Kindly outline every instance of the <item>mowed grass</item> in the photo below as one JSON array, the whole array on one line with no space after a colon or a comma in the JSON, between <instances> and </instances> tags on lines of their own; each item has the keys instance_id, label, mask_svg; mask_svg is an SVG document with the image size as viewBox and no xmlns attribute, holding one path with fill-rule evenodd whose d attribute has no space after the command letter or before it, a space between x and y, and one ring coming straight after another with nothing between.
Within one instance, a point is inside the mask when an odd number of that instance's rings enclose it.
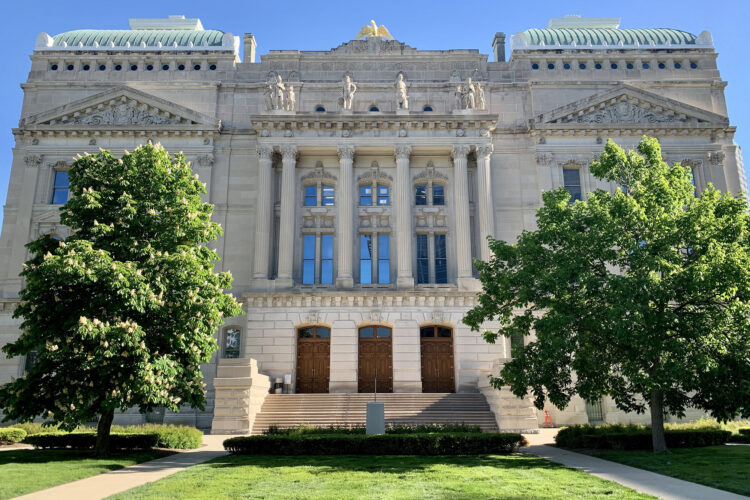
<instances>
[{"instance_id":1,"label":"mowed grass","mask_svg":"<svg viewBox=\"0 0 750 500\"><path fill-rule=\"evenodd\" d=\"M93 451L83 450L10 450L0 452L0 499L6 499L80 479L165 456L171 453L157 450L116 454L107 458L94 458Z\"/></svg>"},{"instance_id":2,"label":"mowed grass","mask_svg":"<svg viewBox=\"0 0 750 500\"><path fill-rule=\"evenodd\" d=\"M665 454L655 454L649 451L598 451L593 454L597 457L681 479L740 494L750 496L750 446L736 445L725 445L699 448L676 448Z\"/></svg>"},{"instance_id":3,"label":"mowed grass","mask_svg":"<svg viewBox=\"0 0 750 500\"><path fill-rule=\"evenodd\" d=\"M229 456L221 457L153 483L110 497L114 499L292 499L434 499L549 499L553 498L618 499L638 499L651 498L617 484L528 455L445 457L408 456Z\"/></svg>"}]
</instances>

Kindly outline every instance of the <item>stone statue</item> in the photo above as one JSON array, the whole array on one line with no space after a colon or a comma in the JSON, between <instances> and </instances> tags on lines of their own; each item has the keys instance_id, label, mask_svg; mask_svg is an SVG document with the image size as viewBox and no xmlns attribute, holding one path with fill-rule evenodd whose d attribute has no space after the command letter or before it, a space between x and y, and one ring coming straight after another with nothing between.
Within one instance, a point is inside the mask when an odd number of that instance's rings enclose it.
<instances>
[{"instance_id":1,"label":"stone statue","mask_svg":"<svg viewBox=\"0 0 750 500\"><path fill-rule=\"evenodd\" d=\"M355 40L366 37L384 37L388 39L393 40L393 38L384 25L377 26L374 20L371 20L369 25L366 25L363 27L355 38Z\"/></svg>"},{"instance_id":2,"label":"stone statue","mask_svg":"<svg viewBox=\"0 0 750 500\"><path fill-rule=\"evenodd\" d=\"M479 83L472 82L471 77L468 77L465 83L458 85L454 91L454 94L456 98L456 109L470 110L475 109L484 109L486 105L484 90Z\"/></svg>"},{"instance_id":3,"label":"stone statue","mask_svg":"<svg viewBox=\"0 0 750 500\"><path fill-rule=\"evenodd\" d=\"M340 99L340 103L345 110L352 110L353 99L354 95L357 90L356 83L352 82L350 76L346 75L344 78L342 90L342 96Z\"/></svg>"},{"instance_id":4,"label":"stone statue","mask_svg":"<svg viewBox=\"0 0 750 500\"><path fill-rule=\"evenodd\" d=\"M296 104L296 97L293 85L289 84L286 88L285 101L285 105L284 109L287 111L294 111Z\"/></svg>"},{"instance_id":5,"label":"stone statue","mask_svg":"<svg viewBox=\"0 0 750 500\"><path fill-rule=\"evenodd\" d=\"M268 84L264 94L267 110L282 110L286 109L285 102L287 91L286 87L282 80L282 76L278 75L272 84Z\"/></svg>"},{"instance_id":6,"label":"stone statue","mask_svg":"<svg viewBox=\"0 0 750 500\"><path fill-rule=\"evenodd\" d=\"M463 109L476 109L476 90L471 78L472 77L467 77L466 82L463 86L462 93Z\"/></svg>"},{"instance_id":7,"label":"stone statue","mask_svg":"<svg viewBox=\"0 0 750 500\"><path fill-rule=\"evenodd\" d=\"M477 109L484 110L486 107L486 103L483 86L478 82L475 83L476 91L476 105Z\"/></svg>"},{"instance_id":8,"label":"stone statue","mask_svg":"<svg viewBox=\"0 0 750 500\"><path fill-rule=\"evenodd\" d=\"M396 94L396 99L397 109L402 110L408 110L408 101L407 86L402 73L399 73L395 84Z\"/></svg>"}]
</instances>

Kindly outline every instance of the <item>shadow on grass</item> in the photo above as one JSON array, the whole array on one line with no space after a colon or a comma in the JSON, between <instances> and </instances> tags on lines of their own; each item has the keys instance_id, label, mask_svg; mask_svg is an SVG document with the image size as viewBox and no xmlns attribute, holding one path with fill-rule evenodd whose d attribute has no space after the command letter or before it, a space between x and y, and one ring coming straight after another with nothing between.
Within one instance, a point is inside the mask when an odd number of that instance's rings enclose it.
<instances>
[{"instance_id":1,"label":"shadow on grass","mask_svg":"<svg viewBox=\"0 0 750 500\"><path fill-rule=\"evenodd\" d=\"M106 457L97 458L93 450L38 450L17 450L0 452L0 466L8 464L44 464L61 463L74 461L91 460L93 461L88 465L84 463L79 465L79 467L85 467L106 468L110 470L116 470L122 468L122 465L117 463L106 464L106 460L115 460L123 458L137 459L144 458L149 460L166 456L171 454L167 452L147 451L113 453Z\"/></svg>"}]
</instances>

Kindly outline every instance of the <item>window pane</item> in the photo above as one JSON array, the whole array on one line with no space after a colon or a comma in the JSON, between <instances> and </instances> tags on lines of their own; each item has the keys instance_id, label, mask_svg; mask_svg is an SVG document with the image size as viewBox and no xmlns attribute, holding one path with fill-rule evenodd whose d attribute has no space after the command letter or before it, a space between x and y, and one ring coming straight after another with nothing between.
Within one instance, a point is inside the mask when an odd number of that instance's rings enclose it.
<instances>
[{"instance_id":1,"label":"window pane","mask_svg":"<svg viewBox=\"0 0 750 500\"><path fill-rule=\"evenodd\" d=\"M446 259L446 235L442 234L436 234L435 237L435 255L436 259Z\"/></svg>"},{"instance_id":2,"label":"window pane","mask_svg":"<svg viewBox=\"0 0 750 500\"><path fill-rule=\"evenodd\" d=\"M378 234L378 283L383 284L390 283L390 270L389 247L389 234Z\"/></svg>"},{"instance_id":3,"label":"window pane","mask_svg":"<svg viewBox=\"0 0 750 500\"><path fill-rule=\"evenodd\" d=\"M389 186L385 185L377 185L378 195L378 205L382 206L389 205Z\"/></svg>"},{"instance_id":4,"label":"window pane","mask_svg":"<svg viewBox=\"0 0 750 500\"><path fill-rule=\"evenodd\" d=\"M391 334L391 332L390 328L384 327L377 327L377 337L380 338L390 338Z\"/></svg>"},{"instance_id":5,"label":"window pane","mask_svg":"<svg viewBox=\"0 0 750 500\"><path fill-rule=\"evenodd\" d=\"M24 371L27 372L31 370L34 366L36 364L37 358L37 351L31 351L26 355L24 367Z\"/></svg>"},{"instance_id":6,"label":"window pane","mask_svg":"<svg viewBox=\"0 0 750 500\"><path fill-rule=\"evenodd\" d=\"M444 187L440 185L433 185L433 205L445 205Z\"/></svg>"},{"instance_id":7,"label":"window pane","mask_svg":"<svg viewBox=\"0 0 750 500\"><path fill-rule=\"evenodd\" d=\"M321 279L320 284L333 284L333 265L332 260L321 260Z\"/></svg>"},{"instance_id":8,"label":"window pane","mask_svg":"<svg viewBox=\"0 0 750 500\"><path fill-rule=\"evenodd\" d=\"M302 284L315 284L315 257L316 249L315 247L316 239L315 235L304 235L303 250L303 273Z\"/></svg>"},{"instance_id":9,"label":"window pane","mask_svg":"<svg viewBox=\"0 0 750 500\"><path fill-rule=\"evenodd\" d=\"M322 199L322 206L334 206L334 187L330 186L324 185L322 189L323 198Z\"/></svg>"},{"instance_id":10,"label":"window pane","mask_svg":"<svg viewBox=\"0 0 750 500\"><path fill-rule=\"evenodd\" d=\"M378 234L378 254L379 258L384 259L388 259L390 255L389 250L389 234Z\"/></svg>"},{"instance_id":11,"label":"window pane","mask_svg":"<svg viewBox=\"0 0 750 500\"><path fill-rule=\"evenodd\" d=\"M360 284L372 284L372 261L368 260L360 260Z\"/></svg>"},{"instance_id":12,"label":"window pane","mask_svg":"<svg viewBox=\"0 0 750 500\"><path fill-rule=\"evenodd\" d=\"M55 171L54 184L52 200L52 204L64 204L67 202L69 190L69 186L68 171Z\"/></svg>"},{"instance_id":13,"label":"window pane","mask_svg":"<svg viewBox=\"0 0 750 500\"><path fill-rule=\"evenodd\" d=\"M515 333L510 335L511 353L512 358L513 356L513 351L520 348L524 346L524 335L519 333Z\"/></svg>"},{"instance_id":14,"label":"window pane","mask_svg":"<svg viewBox=\"0 0 750 500\"><path fill-rule=\"evenodd\" d=\"M325 327L316 327L316 337L319 338L330 338L330 329Z\"/></svg>"},{"instance_id":15,"label":"window pane","mask_svg":"<svg viewBox=\"0 0 750 500\"><path fill-rule=\"evenodd\" d=\"M360 200L359 204L362 206L372 206L372 186L360 186Z\"/></svg>"},{"instance_id":16,"label":"window pane","mask_svg":"<svg viewBox=\"0 0 750 500\"><path fill-rule=\"evenodd\" d=\"M321 240L321 259L333 259L333 235L327 234L326 235L322 235Z\"/></svg>"},{"instance_id":17,"label":"window pane","mask_svg":"<svg viewBox=\"0 0 750 500\"><path fill-rule=\"evenodd\" d=\"M333 284L333 235L322 235L321 240L321 277L320 284Z\"/></svg>"},{"instance_id":18,"label":"window pane","mask_svg":"<svg viewBox=\"0 0 750 500\"><path fill-rule=\"evenodd\" d=\"M437 336L441 338L450 338L451 336L451 329L443 327L437 327Z\"/></svg>"},{"instance_id":19,"label":"window pane","mask_svg":"<svg viewBox=\"0 0 750 500\"><path fill-rule=\"evenodd\" d=\"M431 327L422 327L420 330L420 335L421 337L430 338L434 337L434 327L430 326Z\"/></svg>"},{"instance_id":20,"label":"window pane","mask_svg":"<svg viewBox=\"0 0 750 500\"><path fill-rule=\"evenodd\" d=\"M417 283L429 283L428 237L428 235L420 234L417 237Z\"/></svg>"},{"instance_id":21,"label":"window pane","mask_svg":"<svg viewBox=\"0 0 750 500\"><path fill-rule=\"evenodd\" d=\"M303 238L304 238L303 247L304 255L304 259L315 259L315 235L306 234Z\"/></svg>"},{"instance_id":22,"label":"window pane","mask_svg":"<svg viewBox=\"0 0 750 500\"><path fill-rule=\"evenodd\" d=\"M447 271L446 248L446 239L445 235L435 235L435 283L447 283Z\"/></svg>"},{"instance_id":23,"label":"window pane","mask_svg":"<svg viewBox=\"0 0 750 500\"><path fill-rule=\"evenodd\" d=\"M300 338L313 338L313 331L314 331L313 327L306 327L304 328L300 328L298 332L299 339Z\"/></svg>"},{"instance_id":24,"label":"window pane","mask_svg":"<svg viewBox=\"0 0 750 500\"><path fill-rule=\"evenodd\" d=\"M416 185L415 188L415 204L418 206L427 205L427 185Z\"/></svg>"},{"instance_id":25,"label":"window pane","mask_svg":"<svg viewBox=\"0 0 750 500\"><path fill-rule=\"evenodd\" d=\"M360 283L365 284L372 284L372 236L368 234L360 234Z\"/></svg>"},{"instance_id":26,"label":"window pane","mask_svg":"<svg viewBox=\"0 0 750 500\"><path fill-rule=\"evenodd\" d=\"M580 169L564 169L563 171L564 187L570 192L571 196L570 201L581 200L582 196L580 180Z\"/></svg>"},{"instance_id":27,"label":"window pane","mask_svg":"<svg viewBox=\"0 0 750 500\"><path fill-rule=\"evenodd\" d=\"M225 331L225 337L224 358L238 358L240 351L240 330L236 328L227 328Z\"/></svg>"},{"instance_id":28,"label":"window pane","mask_svg":"<svg viewBox=\"0 0 750 500\"><path fill-rule=\"evenodd\" d=\"M373 327L365 327L361 329L360 328L359 334L360 338L373 338L374 336L374 331Z\"/></svg>"},{"instance_id":29,"label":"window pane","mask_svg":"<svg viewBox=\"0 0 750 500\"><path fill-rule=\"evenodd\" d=\"M304 206L317 206L317 186L312 186L306 186L305 191Z\"/></svg>"},{"instance_id":30,"label":"window pane","mask_svg":"<svg viewBox=\"0 0 750 500\"><path fill-rule=\"evenodd\" d=\"M67 188L54 188L53 193L53 197L52 204L66 204L68 197L68 192L69 192Z\"/></svg>"},{"instance_id":31,"label":"window pane","mask_svg":"<svg viewBox=\"0 0 750 500\"><path fill-rule=\"evenodd\" d=\"M69 187L68 171L56 171L54 179L54 186L57 187L65 187L65 188Z\"/></svg>"}]
</instances>

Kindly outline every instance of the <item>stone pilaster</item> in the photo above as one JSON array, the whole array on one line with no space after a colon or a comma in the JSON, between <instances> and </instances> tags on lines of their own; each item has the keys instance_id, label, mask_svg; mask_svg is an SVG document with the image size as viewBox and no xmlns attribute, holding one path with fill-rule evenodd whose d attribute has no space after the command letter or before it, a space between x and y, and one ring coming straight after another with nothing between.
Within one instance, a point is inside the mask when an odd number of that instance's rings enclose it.
<instances>
[{"instance_id":1,"label":"stone pilaster","mask_svg":"<svg viewBox=\"0 0 750 500\"><path fill-rule=\"evenodd\" d=\"M396 231L398 264L397 269L397 287L401 289L414 287L414 279L412 269L412 218L411 201L410 156L412 149L410 145L401 145L395 147L396 169L395 195L396 207Z\"/></svg>"},{"instance_id":2,"label":"stone pilaster","mask_svg":"<svg viewBox=\"0 0 750 500\"><path fill-rule=\"evenodd\" d=\"M336 287L341 288L353 288L352 262L353 220L354 215L352 199L352 169L355 150L354 146L343 146L338 148L339 164L338 201L338 254Z\"/></svg>"},{"instance_id":3,"label":"stone pilaster","mask_svg":"<svg viewBox=\"0 0 750 500\"><path fill-rule=\"evenodd\" d=\"M455 145L451 153L454 165L454 200L456 223L456 237L457 281L460 289L471 288L472 274L470 217L469 212L469 198L467 164L467 156L470 151L470 145Z\"/></svg>"},{"instance_id":4,"label":"stone pilaster","mask_svg":"<svg viewBox=\"0 0 750 500\"><path fill-rule=\"evenodd\" d=\"M256 208L256 224L254 248L253 275L253 280L267 280L269 268L269 251L271 235L272 183L272 159L273 149L269 146L258 146L256 150L258 157L258 174Z\"/></svg>"},{"instance_id":5,"label":"stone pilaster","mask_svg":"<svg viewBox=\"0 0 750 500\"><path fill-rule=\"evenodd\" d=\"M482 144L477 146L476 152L477 158L478 211L480 242L480 259L486 262L490 257L490 251L487 239L488 236L494 236L494 212L492 194L491 163L491 155L493 151L493 144Z\"/></svg>"},{"instance_id":6,"label":"stone pilaster","mask_svg":"<svg viewBox=\"0 0 750 500\"><path fill-rule=\"evenodd\" d=\"M295 227L296 171L297 147L293 145L281 146L282 162L282 176L280 221L279 252L277 288L291 287L293 283L292 277L295 235Z\"/></svg>"}]
</instances>

